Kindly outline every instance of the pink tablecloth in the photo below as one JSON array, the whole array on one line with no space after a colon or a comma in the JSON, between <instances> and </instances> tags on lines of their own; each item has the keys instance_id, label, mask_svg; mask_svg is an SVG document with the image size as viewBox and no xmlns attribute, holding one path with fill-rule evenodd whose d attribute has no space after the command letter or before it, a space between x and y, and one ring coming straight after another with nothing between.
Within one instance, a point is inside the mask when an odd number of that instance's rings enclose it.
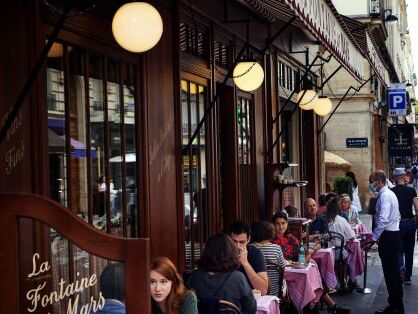
<instances>
[{"instance_id":1,"label":"pink tablecloth","mask_svg":"<svg viewBox=\"0 0 418 314\"><path fill-rule=\"evenodd\" d=\"M320 300L323 290L320 273L317 264L314 262L310 262L308 267L304 269L297 269L290 267L286 267L285 270L284 277L287 283L289 297L297 309L301 310L308 305L312 307Z\"/></svg>"},{"instance_id":2,"label":"pink tablecloth","mask_svg":"<svg viewBox=\"0 0 418 314\"><path fill-rule=\"evenodd\" d=\"M363 233L368 233L370 232L363 223L359 223L359 224L353 227L352 228L355 233L355 235L359 235Z\"/></svg>"},{"instance_id":3,"label":"pink tablecloth","mask_svg":"<svg viewBox=\"0 0 418 314\"><path fill-rule=\"evenodd\" d=\"M337 284L337 280L334 268L335 260L335 254L333 248L324 248L319 250L313 255L313 259L315 260L318 265L321 276L323 281L328 288L335 288Z\"/></svg>"},{"instance_id":4,"label":"pink tablecloth","mask_svg":"<svg viewBox=\"0 0 418 314\"><path fill-rule=\"evenodd\" d=\"M256 297L257 306L257 310L256 314L280 314L280 303L279 299L275 296L267 295L263 296Z\"/></svg>"},{"instance_id":5,"label":"pink tablecloth","mask_svg":"<svg viewBox=\"0 0 418 314\"><path fill-rule=\"evenodd\" d=\"M354 282L357 277L361 275L364 271L364 260L362 254L362 250L360 246L360 241L356 240L352 241L350 241L346 243L346 248L349 254L347 260L348 274L351 281Z\"/></svg>"}]
</instances>

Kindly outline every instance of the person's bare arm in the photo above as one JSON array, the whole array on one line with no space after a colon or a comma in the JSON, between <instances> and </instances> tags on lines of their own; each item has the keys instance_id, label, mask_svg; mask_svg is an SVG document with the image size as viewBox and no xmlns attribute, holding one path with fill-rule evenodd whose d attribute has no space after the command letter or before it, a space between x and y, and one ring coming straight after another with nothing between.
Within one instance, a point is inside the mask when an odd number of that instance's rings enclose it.
<instances>
[{"instance_id":1,"label":"person's bare arm","mask_svg":"<svg viewBox=\"0 0 418 314\"><path fill-rule=\"evenodd\" d=\"M248 261L248 252L246 249L242 249L241 251L240 249L240 261L243 268L247 276L247 277L254 289L260 290L261 294L262 295L266 295L268 291L269 284L267 272L260 272L256 273Z\"/></svg>"},{"instance_id":2,"label":"person's bare arm","mask_svg":"<svg viewBox=\"0 0 418 314\"><path fill-rule=\"evenodd\" d=\"M418 215L418 197L416 197L413 199L413 203L416 215Z\"/></svg>"}]
</instances>

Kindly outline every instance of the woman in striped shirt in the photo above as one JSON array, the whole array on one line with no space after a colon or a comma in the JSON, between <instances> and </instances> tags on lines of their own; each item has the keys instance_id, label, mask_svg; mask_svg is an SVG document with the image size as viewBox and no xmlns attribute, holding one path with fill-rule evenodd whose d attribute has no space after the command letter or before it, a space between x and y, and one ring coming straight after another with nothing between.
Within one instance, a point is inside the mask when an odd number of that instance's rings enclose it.
<instances>
[{"instance_id":1,"label":"woman in striped shirt","mask_svg":"<svg viewBox=\"0 0 418 314\"><path fill-rule=\"evenodd\" d=\"M280 274L278 273L277 266L281 267L285 267L285 260L280 246L276 244L271 243L274 237L275 231L274 226L270 223L266 221L258 221L253 223L251 227L252 233L252 240L254 243L262 252L266 262L268 276L269 278L269 294L277 296L279 295L279 286Z\"/></svg>"}]
</instances>

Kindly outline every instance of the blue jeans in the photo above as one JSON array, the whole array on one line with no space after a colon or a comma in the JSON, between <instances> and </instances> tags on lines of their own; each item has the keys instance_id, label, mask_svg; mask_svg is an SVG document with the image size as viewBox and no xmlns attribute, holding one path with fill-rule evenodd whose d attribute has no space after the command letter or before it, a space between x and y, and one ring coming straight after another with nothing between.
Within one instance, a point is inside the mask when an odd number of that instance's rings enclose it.
<instances>
[{"instance_id":1,"label":"blue jeans","mask_svg":"<svg viewBox=\"0 0 418 314\"><path fill-rule=\"evenodd\" d=\"M415 241L416 223L415 218L410 219L400 220L400 232L401 244L399 248L399 259L400 267L405 269L405 279L409 280L412 274L413 261Z\"/></svg>"}]
</instances>

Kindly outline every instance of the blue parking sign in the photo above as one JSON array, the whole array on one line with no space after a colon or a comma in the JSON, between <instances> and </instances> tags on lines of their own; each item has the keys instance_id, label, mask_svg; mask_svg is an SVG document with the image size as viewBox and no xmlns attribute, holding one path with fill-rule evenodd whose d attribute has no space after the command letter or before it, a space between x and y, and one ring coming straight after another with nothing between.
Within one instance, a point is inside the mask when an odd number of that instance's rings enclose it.
<instances>
[{"instance_id":1,"label":"blue parking sign","mask_svg":"<svg viewBox=\"0 0 418 314\"><path fill-rule=\"evenodd\" d=\"M401 84L393 84L388 90L388 94L389 116L405 116L407 113L407 99L406 94L405 85Z\"/></svg>"}]
</instances>

